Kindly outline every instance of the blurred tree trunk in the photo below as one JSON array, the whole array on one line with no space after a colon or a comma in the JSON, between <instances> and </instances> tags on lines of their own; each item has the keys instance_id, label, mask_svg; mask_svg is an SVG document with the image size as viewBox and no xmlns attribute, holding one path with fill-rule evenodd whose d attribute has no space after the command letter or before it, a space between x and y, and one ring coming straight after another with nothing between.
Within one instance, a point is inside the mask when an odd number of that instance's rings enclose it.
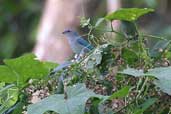
<instances>
[{"instance_id":1,"label":"blurred tree trunk","mask_svg":"<svg viewBox=\"0 0 171 114\"><path fill-rule=\"evenodd\" d=\"M46 0L45 6L41 20L38 31L37 38L37 42L34 51L38 58L42 60L54 61L60 63L61 63L67 59L72 53L67 41L61 33L66 29L75 29L78 27L79 23L79 17L82 16L90 16L95 15L96 10L101 2L102 0L52 0ZM109 11L117 9L120 5L119 0L108 0L108 9Z\"/></svg>"},{"instance_id":2,"label":"blurred tree trunk","mask_svg":"<svg viewBox=\"0 0 171 114\"><path fill-rule=\"evenodd\" d=\"M171 0L161 0L163 1L159 1L159 8L158 13L159 11L161 18L162 16L166 25L171 24L171 12L170 14L171 8Z\"/></svg>"}]
</instances>

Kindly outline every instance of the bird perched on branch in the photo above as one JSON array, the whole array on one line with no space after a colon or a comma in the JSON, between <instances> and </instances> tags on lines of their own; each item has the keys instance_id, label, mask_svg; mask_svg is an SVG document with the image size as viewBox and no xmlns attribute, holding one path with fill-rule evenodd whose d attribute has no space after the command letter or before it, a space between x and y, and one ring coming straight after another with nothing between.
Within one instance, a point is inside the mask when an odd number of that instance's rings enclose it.
<instances>
[{"instance_id":1,"label":"bird perched on branch","mask_svg":"<svg viewBox=\"0 0 171 114\"><path fill-rule=\"evenodd\" d=\"M80 36L77 32L69 30L65 30L63 33L66 37L72 50L75 54L82 55L88 52L94 48L94 47ZM54 69L53 70L50 74L51 75L52 75L61 70L71 65L72 64L73 64L72 62L68 61L64 62L64 63L59 65L59 66ZM81 58L78 56L77 60L78 60Z\"/></svg>"},{"instance_id":2,"label":"bird perched on branch","mask_svg":"<svg viewBox=\"0 0 171 114\"><path fill-rule=\"evenodd\" d=\"M94 47L80 36L77 32L69 30L64 31L63 33L66 37L72 50L75 54L78 54L78 56L77 60L79 60L81 55L83 55L93 49ZM72 64L73 64L72 62L68 61L65 62L54 69L53 70L49 75L50 76L54 75L56 73L61 70L66 68ZM62 75L59 77L58 82L58 87L57 92L60 93L64 91L62 91L64 86L63 84L64 82L63 83L64 78L63 80L64 77L62 72Z\"/></svg>"},{"instance_id":3,"label":"bird perched on branch","mask_svg":"<svg viewBox=\"0 0 171 114\"><path fill-rule=\"evenodd\" d=\"M63 33L66 37L72 50L74 53L80 55L78 54L83 54L88 52L94 48L90 43L85 40L84 39L84 38L80 36L77 32L69 30L65 30Z\"/></svg>"}]
</instances>

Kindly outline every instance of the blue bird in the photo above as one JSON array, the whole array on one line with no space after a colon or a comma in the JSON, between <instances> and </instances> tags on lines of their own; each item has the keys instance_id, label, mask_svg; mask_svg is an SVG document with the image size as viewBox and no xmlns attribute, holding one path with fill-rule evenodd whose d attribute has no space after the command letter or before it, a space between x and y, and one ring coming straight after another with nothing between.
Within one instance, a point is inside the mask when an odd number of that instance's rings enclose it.
<instances>
[{"instance_id":1,"label":"blue bird","mask_svg":"<svg viewBox=\"0 0 171 114\"><path fill-rule=\"evenodd\" d=\"M64 31L63 33L66 37L72 50L75 54L78 54L78 58L75 60L79 60L80 59L80 55L81 56L93 49L94 47L80 36L77 32L69 30ZM54 75L56 73L61 70L66 68L72 64L73 64L72 62L68 61L65 62L61 64L52 71L51 72L49 75L50 76Z\"/></svg>"},{"instance_id":2,"label":"blue bird","mask_svg":"<svg viewBox=\"0 0 171 114\"><path fill-rule=\"evenodd\" d=\"M64 31L63 33L66 37L72 50L75 54L78 54L78 56L77 60L79 60L81 55L82 55L88 52L94 48L94 47L80 36L77 32L69 30ZM53 70L49 75L50 76L54 75L54 74L63 69L64 69L73 64L72 62L68 61L65 62L54 69ZM58 79L58 86L57 93L62 93L64 88L63 79L64 81L63 77L64 79L64 73L62 73L62 74Z\"/></svg>"},{"instance_id":3,"label":"blue bird","mask_svg":"<svg viewBox=\"0 0 171 114\"><path fill-rule=\"evenodd\" d=\"M79 55L79 54L84 53L86 53L93 49L94 47L80 36L77 32L69 30L65 30L63 33L66 37L73 52Z\"/></svg>"}]
</instances>

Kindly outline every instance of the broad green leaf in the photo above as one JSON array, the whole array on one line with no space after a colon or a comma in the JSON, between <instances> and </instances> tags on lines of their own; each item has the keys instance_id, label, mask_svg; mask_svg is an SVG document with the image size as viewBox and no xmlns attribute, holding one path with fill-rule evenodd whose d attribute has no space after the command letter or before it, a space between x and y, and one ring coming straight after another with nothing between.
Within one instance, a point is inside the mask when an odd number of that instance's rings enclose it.
<instances>
[{"instance_id":1,"label":"broad green leaf","mask_svg":"<svg viewBox=\"0 0 171 114\"><path fill-rule=\"evenodd\" d=\"M156 77L158 79L162 79L171 80L171 66L167 67L160 67L152 69L151 69L145 74L150 75Z\"/></svg>"},{"instance_id":2,"label":"broad green leaf","mask_svg":"<svg viewBox=\"0 0 171 114\"><path fill-rule=\"evenodd\" d=\"M125 74L136 77L144 76L145 75L143 71L144 70L138 70L133 68L129 68L128 66L128 68L123 70L123 71L117 73Z\"/></svg>"},{"instance_id":3,"label":"broad green leaf","mask_svg":"<svg viewBox=\"0 0 171 114\"><path fill-rule=\"evenodd\" d=\"M155 80L154 83L157 87L159 87L161 91L164 91L162 92L169 94L167 95L171 95L171 89L170 85L171 83L171 79L168 80L164 79L158 79L160 80Z\"/></svg>"},{"instance_id":4,"label":"broad green leaf","mask_svg":"<svg viewBox=\"0 0 171 114\"><path fill-rule=\"evenodd\" d=\"M47 62L42 62L42 63L46 69L50 70L49 71L58 66L58 64L57 63Z\"/></svg>"},{"instance_id":5,"label":"broad green leaf","mask_svg":"<svg viewBox=\"0 0 171 114\"><path fill-rule=\"evenodd\" d=\"M141 16L145 15L146 14L155 11L153 9L145 8L123 8L121 9L120 9L112 13L107 15L106 17L105 15L105 19L112 21L115 20L130 21L135 21Z\"/></svg>"},{"instance_id":6,"label":"broad green leaf","mask_svg":"<svg viewBox=\"0 0 171 114\"><path fill-rule=\"evenodd\" d=\"M0 81L2 82L11 83L16 81L17 77L17 75L15 75L15 73L11 71L12 70L8 67L4 65L0 65Z\"/></svg>"},{"instance_id":7,"label":"broad green leaf","mask_svg":"<svg viewBox=\"0 0 171 114\"><path fill-rule=\"evenodd\" d=\"M47 75L52 67L53 68L56 66L52 63L49 63L41 62L37 60L36 61L36 56L32 54L27 54L20 57L14 59L10 59L4 60L5 65L1 65L0 68L0 81L4 82L9 83L17 82L21 84L25 83L28 79L33 78L39 79Z\"/></svg>"},{"instance_id":8,"label":"broad green leaf","mask_svg":"<svg viewBox=\"0 0 171 114\"><path fill-rule=\"evenodd\" d=\"M127 96L129 92L130 86L126 86L124 87L111 95L109 98L111 100L117 98L122 98Z\"/></svg>"},{"instance_id":9,"label":"broad green leaf","mask_svg":"<svg viewBox=\"0 0 171 114\"><path fill-rule=\"evenodd\" d=\"M39 102L35 104L28 106L28 114L42 114L47 111L52 111L56 112L60 114L84 114L85 110L85 105L87 100L92 97L96 97L104 100L108 98L108 96L104 96L96 94L90 90L87 89L84 84L78 84L74 86L70 86L66 89L67 99L66 99L64 94L59 94L53 95L47 98L46 98Z\"/></svg>"},{"instance_id":10,"label":"broad green leaf","mask_svg":"<svg viewBox=\"0 0 171 114\"><path fill-rule=\"evenodd\" d=\"M160 67L158 68L150 69L148 72L144 73L143 74L143 70L139 70L131 68L128 68L119 73L128 75L136 77L145 76L153 76L157 78L158 79L154 80L154 84L162 90L160 91L162 91L170 95L171 95L171 85L170 87L171 81L171 67Z\"/></svg>"},{"instance_id":11,"label":"broad green leaf","mask_svg":"<svg viewBox=\"0 0 171 114\"><path fill-rule=\"evenodd\" d=\"M171 95L171 85L170 87L171 81L171 67L161 67L157 68L149 70L149 72L147 72L147 74L153 76L157 78L159 80L155 80L154 83L157 87L158 87L164 92L170 95Z\"/></svg>"}]
</instances>

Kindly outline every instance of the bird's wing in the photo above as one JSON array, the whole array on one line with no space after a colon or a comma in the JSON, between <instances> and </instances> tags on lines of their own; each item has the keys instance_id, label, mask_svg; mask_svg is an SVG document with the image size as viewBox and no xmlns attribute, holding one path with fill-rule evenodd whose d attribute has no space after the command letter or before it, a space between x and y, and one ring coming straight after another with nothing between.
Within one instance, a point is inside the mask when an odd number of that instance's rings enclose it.
<instances>
[{"instance_id":1,"label":"bird's wing","mask_svg":"<svg viewBox=\"0 0 171 114\"><path fill-rule=\"evenodd\" d=\"M93 46L85 40L82 38L78 38L77 41L79 44L91 50L93 49Z\"/></svg>"}]
</instances>

